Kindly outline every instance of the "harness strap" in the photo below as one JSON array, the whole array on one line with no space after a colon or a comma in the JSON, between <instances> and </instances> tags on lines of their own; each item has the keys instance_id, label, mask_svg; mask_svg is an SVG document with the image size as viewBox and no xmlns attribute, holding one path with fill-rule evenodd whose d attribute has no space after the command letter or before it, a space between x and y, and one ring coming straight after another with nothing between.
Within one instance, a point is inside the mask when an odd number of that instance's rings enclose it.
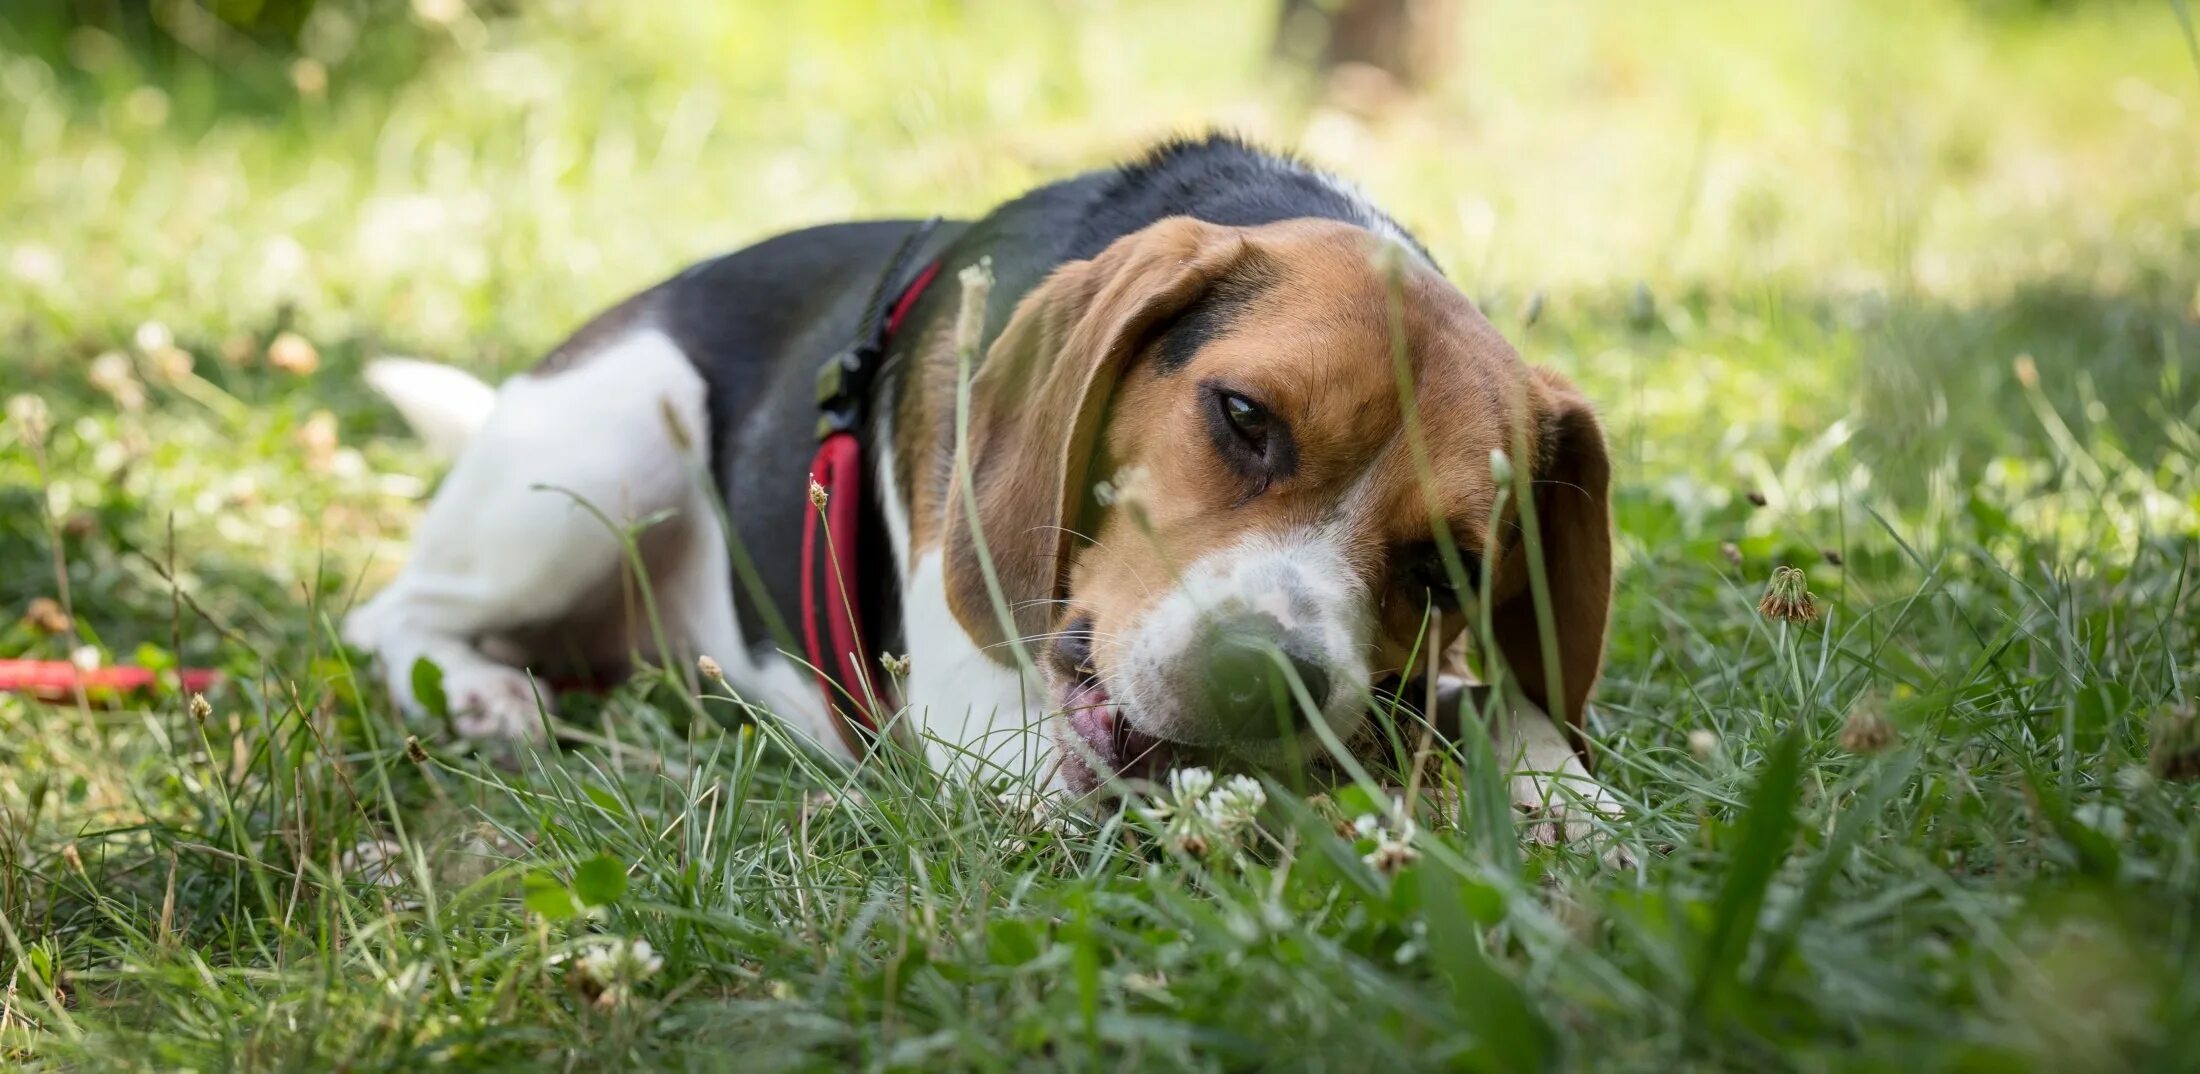
<instances>
[{"instance_id":1,"label":"harness strap","mask_svg":"<svg viewBox=\"0 0 2200 1074\"><path fill-rule=\"evenodd\" d=\"M861 507L863 502L862 446L859 440L870 385L890 341L939 272L939 261L928 263L888 305L881 298L905 270L907 262L938 222L934 219L907 236L883 276L855 346L833 356L818 373L819 443L809 470L811 508L805 515L801 563L801 609L805 652L829 714L837 714L835 726L851 754L863 753L866 735L876 736L892 704L885 684L875 679L871 653L863 635L859 592Z\"/></svg>"}]
</instances>

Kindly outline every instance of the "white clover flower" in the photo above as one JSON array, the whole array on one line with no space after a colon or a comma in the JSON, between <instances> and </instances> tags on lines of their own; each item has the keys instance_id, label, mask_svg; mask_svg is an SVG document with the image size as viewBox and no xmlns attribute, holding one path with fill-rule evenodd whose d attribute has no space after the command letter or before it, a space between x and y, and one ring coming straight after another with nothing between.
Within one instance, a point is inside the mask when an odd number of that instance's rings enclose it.
<instances>
[{"instance_id":1,"label":"white clover flower","mask_svg":"<svg viewBox=\"0 0 2200 1074\"><path fill-rule=\"evenodd\" d=\"M1363 857L1363 861L1372 868L1386 876L1393 875L1420 859L1420 852L1410 845L1410 832L1400 836L1385 832L1380 836L1377 846Z\"/></svg>"},{"instance_id":2,"label":"white clover flower","mask_svg":"<svg viewBox=\"0 0 2200 1074\"><path fill-rule=\"evenodd\" d=\"M1206 768L1197 766L1173 769L1168 778L1170 791L1176 806L1181 809L1192 806L1212 788L1214 782L1212 772Z\"/></svg>"},{"instance_id":3,"label":"white clover flower","mask_svg":"<svg viewBox=\"0 0 2200 1074\"><path fill-rule=\"evenodd\" d=\"M1224 781L1220 787L1201 800L1198 807L1203 819L1226 834L1253 824L1267 800L1265 790L1257 780L1243 774L1235 775Z\"/></svg>"},{"instance_id":4,"label":"white clover flower","mask_svg":"<svg viewBox=\"0 0 2200 1074\"><path fill-rule=\"evenodd\" d=\"M1362 814L1353 821L1353 830L1357 838L1374 838L1382 829L1382 819L1373 814Z\"/></svg>"},{"instance_id":5,"label":"white clover flower","mask_svg":"<svg viewBox=\"0 0 2200 1074\"><path fill-rule=\"evenodd\" d=\"M1158 834L1165 845L1198 858L1217 851L1237 851L1241 833L1254 825L1268 798L1259 781L1247 775L1234 775L1218 784L1212 771L1203 767L1185 767L1170 771L1167 792L1140 802L1134 809L1139 818L1162 830Z\"/></svg>"},{"instance_id":6,"label":"white clover flower","mask_svg":"<svg viewBox=\"0 0 2200 1074\"><path fill-rule=\"evenodd\" d=\"M608 1009L622 1005L631 999L634 987L662 969L663 961L646 940L613 937L594 944L572 963L572 976L584 993L590 995L597 1006Z\"/></svg>"}]
</instances>

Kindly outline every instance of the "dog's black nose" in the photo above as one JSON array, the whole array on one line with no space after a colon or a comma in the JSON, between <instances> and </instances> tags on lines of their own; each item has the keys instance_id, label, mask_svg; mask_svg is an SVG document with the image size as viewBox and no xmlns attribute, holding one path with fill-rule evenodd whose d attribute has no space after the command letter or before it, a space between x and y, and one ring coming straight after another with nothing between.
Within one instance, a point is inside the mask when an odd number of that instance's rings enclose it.
<instances>
[{"instance_id":1,"label":"dog's black nose","mask_svg":"<svg viewBox=\"0 0 2200 1074\"><path fill-rule=\"evenodd\" d=\"M1287 641L1283 627L1269 615L1239 615L1220 620L1208 627L1197 654L1204 699L1213 719L1236 737L1286 737L1299 727L1299 707L1283 669L1287 662L1317 706L1326 702L1331 683L1322 663L1305 655Z\"/></svg>"}]
</instances>

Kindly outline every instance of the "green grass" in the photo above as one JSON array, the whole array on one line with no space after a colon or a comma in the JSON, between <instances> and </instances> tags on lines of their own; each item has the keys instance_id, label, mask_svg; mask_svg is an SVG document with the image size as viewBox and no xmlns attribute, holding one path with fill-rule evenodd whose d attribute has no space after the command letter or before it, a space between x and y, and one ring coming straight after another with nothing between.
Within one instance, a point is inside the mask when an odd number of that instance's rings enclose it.
<instances>
[{"instance_id":1,"label":"green grass","mask_svg":"<svg viewBox=\"0 0 2200 1074\"><path fill-rule=\"evenodd\" d=\"M518 14L440 22L368 5L325 5L301 36L327 90L299 94L291 56L229 33L73 38L30 4L0 23L0 385L43 397L55 421L42 461L15 424L0 433L0 656L62 657L80 640L117 660L226 669L203 723L182 700L49 706L0 697L0 1056L56 1068L413 1069L429 1065L771 1069L2200 1069L2200 790L2156 775L2193 703L2200 490L2200 77L2170 4L1471 5L1460 70L1426 96L1374 117L1339 109L1265 63L1268 4L923 4L890 19L865 4L529 4ZM569 708L590 745L478 758L433 725L406 726L330 631L354 595L387 579L437 467L356 380L365 357L416 352L494 374L519 368L596 310L696 257L799 224L870 213L973 213L1027 186L1213 121L1302 147L1394 207L1527 355L1574 375L1601 405L1616 447L1622 574L1595 731L1639 867L1610 873L1585 849L1523 846L1502 810L1421 820L1417 861L1385 877L1333 826L1362 790L1314 806L1281 788L1242 852L1185 857L1134 816L1046 824L896 756L844 773L805 762L774 729L661 674ZM646 938L664 962L620 1003L598 1004L573 961L596 937ZM1826 619L1782 628L1753 607L1774 565L1807 568ZM33 597L58 595L61 563L79 640L12 620ZM136 410L91 383L95 357L113 351L146 387ZM1890 720L1899 743L1869 756L1842 745L1858 712ZM318 347L315 372L284 372L262 356L283 331ZM1469 802L1490 789L1470 750L1448 773ZM195 361L173 373L150 321Z\"/></svg>"}]
</instances>

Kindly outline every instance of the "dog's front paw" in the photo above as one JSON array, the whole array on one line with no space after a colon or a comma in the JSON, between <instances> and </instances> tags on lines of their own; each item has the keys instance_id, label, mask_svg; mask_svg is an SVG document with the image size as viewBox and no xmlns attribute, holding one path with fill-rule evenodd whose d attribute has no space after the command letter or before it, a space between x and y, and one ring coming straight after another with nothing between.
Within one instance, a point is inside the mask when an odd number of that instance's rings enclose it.
<instances>
[{"instance_id":1,"label":"dog's front paw","mask_svg":"<svg viewBox=\"0 0 2200 1074\"><path fill-rule=\"evenodd\" d=\"M1525 775L1513 781L1511 798L1514 807L1528 818L1526 836L1532 843L1549 846L1564 844L1597 850L1604 866L1617 870L1632 869L1636 860L1625 846L1597 828L1597 819L1614 820L1622 816L1619 805L1602 786L1592 783L1577 790L1572 780L1561 787L1557 781Z\"/></svg>"},{"instance_id":2,"label":"dog's front paw","mask_svg":"<svg viewBox=\"0 0 2200 1074\"><path fill-rule=\"evenodd\" d=\"M443 685L456 730L466 738L517 741L540 741L549 709L536 695L534 682L524 673L508 667L490 666L448 673Z\"/></svg>"}]
</instances>

